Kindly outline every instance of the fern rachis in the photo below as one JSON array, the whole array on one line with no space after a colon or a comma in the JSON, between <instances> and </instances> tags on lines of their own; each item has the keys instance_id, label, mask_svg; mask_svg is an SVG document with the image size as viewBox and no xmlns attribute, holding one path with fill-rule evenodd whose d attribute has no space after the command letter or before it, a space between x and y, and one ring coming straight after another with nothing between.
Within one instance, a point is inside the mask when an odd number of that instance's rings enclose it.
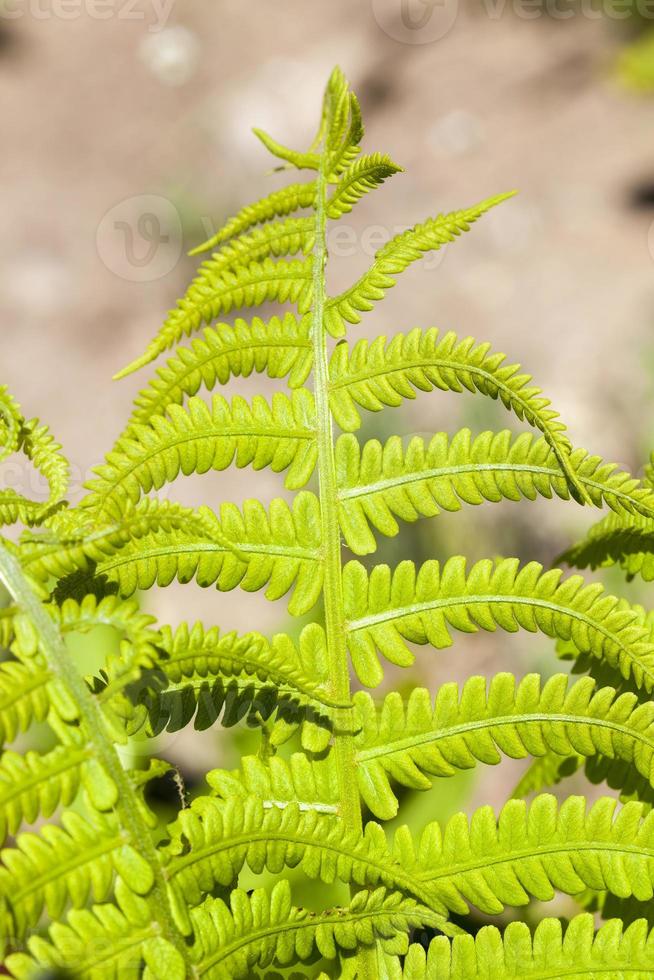
<instances>
[{"instance_id":1,"label":"fern rachis","mask_svg":"<svg viewBox=\"0 0 654 980\"><path fill-rule=\"evenodd\" d=\"M456 240L508 194L431 218L385 243L367 272L338 296L327 295L327 227L402 169L381 152L361 156L363 129L358 102L337 69L328 82L318 134L307 152L296 151L257 131L264 145L289 168L311 175L245 207L197 251L212 253L147 349L120 377L177 348L136 399L133 414L76 508L65 502L68 464L47 428L25 417L4 386L0 391L0 459L22 452L48 480L50 495L45 503L0 490L0 522L26 525L18 542L0 542L0 575L10 602L0 613L0 716L1 946L11 976L29 978L36 970L63 967L79 978L238 978L299 969L305 976L468 980L485 977L650 976L654 973L654 939L630 911L654 894L651 804L654 791L654 616L582 579L513 559L365 565L355 557L375 554L378 535L397 536L402 524L471 505L555 497L612 510L585 544L567 553L584 565L619 561L629 573L650 577L654 491L650 473L642 483L572 444L558 415L530 378L484 343L431 327L370 340L356 338L356 325L415 260ZM585 678L496 675L380 699L357 687L377 688L387 661L402 668L414 662L413 644L438 650L479 629L542 632ZM584 765L590 779L602 777L623 801L538 794L528 806L513 798L496 814L487 806L413 834L403 825L390 838L383 824L402 812L402 793L504 757L534 760L515 794L541 789ZM211 769L203 792L188 801L182 787L177 817L162 828L147 785L172 769L154 756L145 770L122 764L118 749L192 724L198 729L246 724L259 744L234 770ZM298 634L234 633L229 623L167 626L140 612L135 592L176 582L265 594L307 620ZM359 440L363 412L380 412L435 389L491 397L535 432L436 433L430 440ZM229 501L193 509L149 496L178 478L234 466L278 472L293 499ZM560 892L606 912L618 903L622 920L596 928L583 911L562 928L555 918L544 918L532 933L520 923L472 931L471 910L494 916ZM118 645L94 676L81 677L65 641L100 625L113 629ZM348 889L337 906L310 911L296 905L295 876ZM291 391L228 399L214 389L254 373L278 380ZM292 306L280 315L217 319L271 302ZM36 723L50 731L46 748L24 747ZM435 935L427 947L411 940L418 929Z\"/></svg>"}]
</instances>

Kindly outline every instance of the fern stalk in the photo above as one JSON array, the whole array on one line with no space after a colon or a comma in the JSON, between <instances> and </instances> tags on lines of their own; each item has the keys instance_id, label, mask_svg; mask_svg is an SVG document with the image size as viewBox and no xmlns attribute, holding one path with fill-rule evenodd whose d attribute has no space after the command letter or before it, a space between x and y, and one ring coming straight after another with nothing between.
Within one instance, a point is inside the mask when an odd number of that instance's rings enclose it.
<instances>
[{"instance_id":1,"label":"fern stalk","mask_svg":"<svg viewBox=\"0 0 654 980\"><path fill-rule=\"evenodd\" d=\"M341 536L338 508L338 486L335 461L333 423L329 399L329 353L324 318L326 299L326 214L328 150L324 137L316 185L314 262L313 267L313 294L311 316L314 363L313 370L316 413L321 531L324 567L324 609L328 660L333 698L343 704L351 701L351 681L345 628L341 557ZM351 707L334 711L334 758L337 774L340 815L345 824L360 834L363 830L360 795L354 774L356 766L356 748L353 732L353 713ZM379 976L375 947L358 953L357 961L361 980L374 980Z\"/></svg>"},{"instance_id":2,"label":"fern stalk","mask_svg":"<svg viewBox=\"0 0 654 980\"><path fill-rule=\"evenodd\" d=\"M154 882L150 895L150 902L163 936L171 943L186 960L186 948L182 937L175 924L169 902L166 884L148 826L141 814L141 804L112 743L105 733L105 719L98 704L71 660L57 627L26 580L19 563L4 545L0 545L0 580L18 606L29 618L38 638L39 646L53 674L62 681L75 704L78 715L96 759L116 788L116 799L113 808L133 847L145 860L153 872Z\"/></svg>"}]
</instances>

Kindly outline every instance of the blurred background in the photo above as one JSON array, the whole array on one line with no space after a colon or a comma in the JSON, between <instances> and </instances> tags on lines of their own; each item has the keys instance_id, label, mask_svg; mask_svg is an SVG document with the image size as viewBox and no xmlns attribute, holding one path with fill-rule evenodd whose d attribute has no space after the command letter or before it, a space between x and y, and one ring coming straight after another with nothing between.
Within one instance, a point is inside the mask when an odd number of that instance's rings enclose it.
<instances>
[{"instance_id":1,"label":"blurred background","mask_svg":"<svg viewBox=\"0 0 654 980\"><path fill-rule=\"evenodd\" d=\"M654 440L654 75L654 1L550 0L337 0L309 4L304 0L28 0L0 0L0 191L0 374L27 413L47 420L73 463L73 500L122 428L135 393L153 374L152 368L115 384L111 374L140 353L192 276L196 263L185 256L233 211L285 182L249 129L255 124L289 145L303 147L313 135L327 73L339 62L360 97L367 129L366 150L386 151L407 170L365 199L330 238L330 288L343 288L369 264L378 245L418 220L517 187L520 195L483 218L468 235L406 273L386 301L351 332L354 337L434 325L488 341L533 374L569 426L573 441L640 474ZM408 528L381 549L381 558L513 555L550 564L597 516L571 504L543 502L486 506ZM420 650L415 669L392 681L409 686L501 670L554 672L561 668L544 638L498 635L458 636L451 651ZM366 420L365 436L509 427L520 432L520 424L484 398L435 393ZM259 595L206 593L189 586L148 595L143 603L168 623L198 617L227 629L287 629L283 611ZM501 804L524 765L510 763L441 784L428 799L406 800L405 820L417 806L422 820L486 802ZM284 492L274 473L247 471L180 481L167 496L190 503L272 497ZM161 751L180 763L188 782L211 766L235 764L240 742L211 733L172 735ZM232 386L236 392L273 391L274 384L258 377ZM614 578L611 587L647 604L647 591ZM8 483L35 478L10 468L2 472Z\"/></svg>"}]
</instances>

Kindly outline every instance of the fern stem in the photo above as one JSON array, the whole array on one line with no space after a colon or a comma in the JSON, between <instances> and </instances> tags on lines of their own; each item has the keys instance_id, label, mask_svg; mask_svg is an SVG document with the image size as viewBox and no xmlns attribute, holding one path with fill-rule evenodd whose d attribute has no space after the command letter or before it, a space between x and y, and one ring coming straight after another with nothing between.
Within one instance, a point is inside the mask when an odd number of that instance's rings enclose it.
<instances>
[{"instance_id":1,"label":"fern stem","mask_svg":"<svg viewBox=\"0 0 654 980\"><path fill-rule=\"evenodd\" d=\"M130 844L145 860L153 871L154 882L150 895L150 900L163 936L178 950L187 962L186 945L174 922L169 901L167 888L150 830L140 812L141 803L113 745L106 735L102 711L69 656L59 630L28 583L18 562L4 546L0 545L0 581L7 589L20 609L27 615L38 636L40 647L52 671L63 683L74 700L91 750L117 789L117 800L114 810L129 835Z\"/></svg>"},{"instance_id":2,"label":"fern stem","mask_svg":"<svg viewBox=\"0 0 654 980\"><path fill-rule=\"evenodd\" d=\"M341 536L338 509L338 485L336 473L332 414L329 403L329 355L324 318L326 302L325 274L327 259L326 239L327 147L323 144L316 187L315 240L313 252L313 286L311 320L311 332L314 356L313 375L314 379L322 542L324 562L324 605L326 636L332 697L343 704L351 702L351 685L345 626L341 560ZM363 828L360 797L356 777L356 748L353 733L353 714L351 708L334 710L334 740L333 753L336 765L340 817L349 830L362 834ZM376 948L358 953L357 959L359 980L374 980L378 977Z\"/></svg>"}]
</instances>

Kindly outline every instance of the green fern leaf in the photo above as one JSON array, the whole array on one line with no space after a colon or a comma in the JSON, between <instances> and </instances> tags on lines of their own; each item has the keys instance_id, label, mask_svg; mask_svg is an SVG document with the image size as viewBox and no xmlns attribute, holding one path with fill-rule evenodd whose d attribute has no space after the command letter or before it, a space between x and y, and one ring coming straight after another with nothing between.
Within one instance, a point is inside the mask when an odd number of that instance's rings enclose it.
<instances>
[{"instance_id":1,"label":"green fern leaf","mask_svg":"<svg viewBox=\"0 0 654 980\"><path fill-rule=\"evenodd\" d=\"M418 925L429 925L437 921L435 916L412 901L395 894L386 895L382 888L372 892L362 891L354 895L350 907L314 913L292 907L289 884L282 880L276 884L269 895L261 888L248 895L239 889L231 892L229 909L220 899L209 899L191 913L195 933L202 936L194 957L197 971L209 980L252 976L252 969L276 962L283 966L308 960L316 949L324 957L334 959L340 950L355 950L359 944L370 945L377 940L388 952L403 953L407 948L406 931Z\"/></svg>"},{"instance_id":2,"label":"green fern leaf","mask_svg":"<svg viewBox=\"0 0 654 980\"><path fill-rule=\"evenodd\" d=\"M40 424L38 419L26 420L20 417L20 426L16 436L15 429L16 417L11 416L11 424L6 423L4 436L0 428L0 437L5 439L4 445L0 447L0 460L4 459L9 450L22 452L34 467L46 480L49 488L49 498L45 501L36 501L28 498L10 487L0 488L0 525L21 522L28 525L39 524L63 505L69 482L69 467L48 427ZM9 396L5 388L0 388L0 398L4 395L4 402ZM0 413L3 408L0 399ZM7 417L0 414L0 419Z\"/></svg>"},{"instance_id":3,"label":"green fern leaf","mask_svg":"<svg viewBox=\"0 0 654 980\"><path fill-rule=\"evenodd\" d=\"M277 807L265 808L261 800L251 797L224 802L210 797L200 797L168 827L169 840L162 852L170 886L177 890L180 904L197 905L218 886L232 886L246 864L255 875L267 870L278 872L283 867L298 867L309 877L329 884L337 880L369 888L381 886L402 892L429 907L431 903L429 889L421 887L409 872L391 857L384 832L378 824L368 823L363 838L359 839L338 818L300 809L292 803L283 809ZM444 905L434 911L446 912Z\"/></svg>"},{"instance_id":4,"label":"green fern leaf","mask_svg":"<svg viewBox=\"0 0 654 980\"><path fill-rule=\"evenodd\" d=\"M279 143L264 131L258 128L253 128L252 132L272 154L282 160L289 165L298 169L318 170L320 157L316 154L311 152L302 153L289 148Z\"/></svg>"},{"instance_id":5,"label":"green fern leaf","mask_svg":"<svg viewBox=\"0 0 654 980\"><path fill-rule=\"evenodd\" d=\"M143 355L116 375L114 379L119 379L151 362L166 350L179 342L182 338L234 309L259 306L267 302L290 303L296 306L299 313L306 313L310 307L312 288L312 256L302 260L287 261L281 260L275 262L268 258L260 262L252 262L247 265L236 265L215 275L206 269L202 280L191 288L188 295L179 301L178 307L169 314L162 327Z\"/></svg>"},{"instance_id":6,"label":"green fern leaf","mask_svg":"<svg viewBox=\"0 0 654 980\"><path fill-rule=\"evenodd\" d=\"M622 924L617 920L604 924L596 934L591 914L580 914L568 922L564 933L560 919L548 918L540 921L532 937L527 924L519 922L509 923L503 934L494 926L483 926L475 936L456 937L452 942L440 936L432 941L427 952L417 944L411 946L396 980L487 980L491 977L501 980L542 980L555 977L576 980L591 976L596 980L648 980L654 970L654 933L649 933L646 919L641 919L623 930Z\"/></svg>"},{"instance_id":7,"label":"green fern leaf","mask_svg":"<svg viewBox=\"0 0 654 980\"><path fill-rule=\"evenodd\" d=\"M156 532L169 533L180 530L200 535L207 532L206 518L203 512L166 501L144 498L136 506L129 501L123 502L106 515L106 524L98 520L90 511L80 508L65 511L48 520L46 529L37 533L24 533L21 539L20 558L23 568L32 578L46 581L52 577L58 579L93 568L124 547L130 542Z\"/></svg>"},{"instance_id":8,"label":"green fern leaf","mask_svg":"<svg viewBox=\"0 0 654 980\"><path fill-rule=\"evenodd\" d=\"M348 645L355 669L363 684L374 687L382 677L377 651L394 664L409 665L414 659L406 643L429 644L438 649L451 645L450 627L471 634L481 629L493 631L498 627L512 633L522 628L571 642L579 653L589 653L619 669L621 674L649 692L654 686L654 645L642 612L605 593L600 584L586 585L581 575L562 579L558 568L545 572L540 564L532 561L521 568L517 559L481 560L466 573L466 560L455 556L442 565L430 560L417 569L411 561L401 562L393 572L387 565L376 566L369 574L358 561L348 562L343 573Z\"/></svg>"},{"instance_id":9,"label":"green fern leaf","mask_svg":"<svg viewBox=\"0 0 654 980\"><path fill-rule=\"evenodd\" d=\"M244 207L224 224L221 229L205 242L193 249L189 255L194 255L211 250L232 238L242 234L257 225L264 224L278 217L283 217L302 209L312 207L315 199L315 182L290 185L272 193L266 197Z\"/></svg>"},{"instance_id":10,"label":"green fern leaf","mask_svg":"<svg viewBox=\"0 0 654 980\"><path fill-rule=\"evenodd\" d=\"M278 755L272 756L266 762L255 756L244 756L241 760L241 769L233 772L217 769L210 771L206 778L215 795L225 800L238 797L254 796L262 800L266 807L285 807L289 804L296 804L300 810L314 810L320 813L333 814L338 812L338 789L334 770L325 759L313 760L303 753L293 753L287 761Z\"/></svg>"},{"instance_id":11,"label":"green fern leaf","mask_svg":"<svg viewBox=\"0 0 654 980\"><path fill-rule=\"evenodd\" d=\"M0 892L5 896L12 924L12 938L20 940L37 925L44 908L52 920L60 919L69 903L75 908L84 908L90 895L94 901L105 901L112 892L115 874L120 874L127 887L138 894L148 894L153 884L152 871L144 860L123 838L114 820L95 815L92 822L69 809L62 816L63 827L48 824L37 834L20 834L14 847L1 851Z\"/></svg>"},{"instance_id":12,"label":"green fern leaf","mask_svg":"<svg viewBox=\"0 0 654 980\"><path fill-rule=\"evenodd\" d=\"M607 567L617 564L624 570L629 581L639 575L646 583L654 580L654 522L652 518L636 514L626 517L620 514L609 514L592 527L582 541L562 554L561 561L578 568L593 568Z\"/></svg>"},{"instance_id":13,"label":"green fern leaf","mask_svg":"<svg viewBox=\"0 0 654 980\"><path fill-rule=\"evenodd\" d=\"M202 386L210 391L217 383L224 384L233 376L247 377L254 371L276 378L287 377L290 388L302 387L312 367L312 352L308 321L287 313L282 319L275 317L266 322L255 317L250 324L238 318L232 326L221 324L205 330L202 340L196 339L189 348L180 348L166 366L158 370L156 378L138 395L128 429L132 423L146 423L155 415L164 414L170 405L183 403L185 396L194 396Z\"/></svg>"},{"instance_id":14,"label":"green fern leaf","mask_svg":"<svg viewBox=\"0 0 654 980\"><path fill-rule=\"evenodd\" d=\"M157 923L152 921L151 911L146 900L119 888L120 908L112 904L96 906L92 909L77 909L70 912L66 923L58 923L51 928L48 940L34 935L28 942L29 953L17 953L7 957L7 964L15 980L30 980L40 968L52 967L55 972L69 972L82 977L101 977L105 980L137 980L146 976L151 980L185 980L185 964L181 956L170 943L161 938Z\"/></svg>"},{"instance_id":15,"label":"green fern leaf","mask_svg":"<svg viewBox=\"0 0 654 980\"><path fill-rule=\"evenodd\" d=\"M556 454L545 437L538 439L527 433L512 438L510 431L484 432L473 439L469 429L461 429L450 441L445 433L438 433L427 443L415 436L404 450L400 436L392 436L384 445L373 439L361 446L352 434L344 434L336 442L336 464L339 486L340 523L347 545L357 554L368 554L377 549L371 527L388 536L395 536L399 530L397 518L410 522L422 517L436 516L441 510L456 511L464 504L526 499L533 500L539 495L550 498L555 494L563 499L570 499L570 487ZM590 500L597 506L607 505L621 515L643 514L654 518L654 493L626 473L581 450L574 450L569 457L569 465Z\"/></svg>"},{"instance_id":16,"label":"green fern leaf","mask_svg":"<svg viewBox=\"0 0 654 980\"><path fill-rule=\"evenodd\" d=\"M435 388L457 392L480 393L499 400L520 419L541 430L555 453L561 468L582 501L589 499L568 459L571 449L563 423L528 375L519 373L519 365L504 365L505 355L491 354L487 343L476 345L473 338L458 339L454 333L448 332L441 337L436 327L424 332L417 328L406 334L398 334L388 343L383 335L371 343L365 339L358 341L350 351L346 343L337 345L330 361L330 407L339 426L346 431L355 431L362 423L357 406L372 411L399 406L404 398L415 398L415 389L429 391Z\"/></svg>"},{"instance_id":17,"label":"green fern leaf","mask_svg":"<svg viewBox=\"0 0 654 980\"><path fill-rule=\"evenodd\" d=\"M340 706L325 688L328 680L324 672L324 635L318 626L308 625L300 636L299 650L285 634L276 635L270 642L258 633L239 637L233 633L221 636L216 628L205 631L199 623L190 630L184 623L174 634L167 626L162 629L159 656L145 673L136 678L128 674L122 661L111 663L103 670L104 680L96 689L104 703L128 686L127 696L138 706L146 705L152 735L164 730L177 731L195 719L196 729L204 729L214 724L223 712L222 725L235 725L249 715L254 722L268 721L276 712L280 730L271 733L272 745L282 744L300 727L302 743L309 750L322 753L329 743L332 726L328 708ZM123 707L123 716L133 718L132 732L144 721L137 710L131 713Z\"/></svg>"},{"instance_id":18,"label":"green fern leaf","mask_svg":"<svg viewBox=\"0 0 654 980\"><path fill-rule=\"evenodd\" d=\"M351 164L345 172L340 176L337 187L329 199L326 208L328 218L337 219L350 212L355 204L368 192L378 186L395 173L401 172L402 168L398 166L385 154L377 153L361 157Z\"/></svg>"},{"instance_id":19,"label":"green fern leaf","mask_svg":"<svg viewBox=\"0 0 654 980\"><path fill-rule=\"evenodd\" d=\"M41 816L50 817L59 805L69 806L77 794L82 777L82 769L89 758L88 747L59 746L43 755L32 750L23 755L5 750L0 761L0 842L4 842L8 834L14 834L23 823L33 823Z\"/></svg>"},{"instance_id":20,"label":"green fern leaf","mask_svg":"<svg viewBox=\"0 0 654 980\"><path fill-rule=\"evenodd\" d=\"M431 787L433 777L449 776L482 763L497 765L504 755L513 758L537 757L556 758L561 766L573 755L587 757L602 753L610 759L622 759L654 786L654 705L649 702L639 705L634 694L626 693L617 697L612 687L597 690L591 678L582 678L570 686L567 675L557 674L542 685L538 674L526 675L518 685L511 674L501 673L488 680L480 676L469 679L459 692L458 684L444 684L438 691L433 705L429 692L422 688L414 689L405 705L397 691L387 695L378 714L373 698L361 691L353 698L360 726L357 738L357 777L361 796L375 816L389 820L397 813L398 802L391 783L423 791ZM526 793L549 784L534 781L524 787Z\"/></svg>"},{"instance_id":21,"label":"green fern leaf","mask_svg":"<svg viewBox=\"0 0 654 980\"><path fill-rule=\"evenodd\" d=\"M300 253L307 255L312 251L315 233L313 219L304 217L287 219L283 221L270 223L252 229L246 233L232 238L220 247L219 251L203 262L199 267L198 274L185 294L184 300L201 302L203 291L206 300L206 288L212 288L217 277L224 272L272 257L289 257Z\"/></svg>"},{"instance_id":22,"label":"green fern leaf","mask_svg":"<svg viewBox=\"0 0 654 980\"><path fill-rule=\"evenodd\" d=\"M52 675L41 664L30 661L20 663L10 660L0 664L0 747L8 742L13 742L19 734L27 731L33 723L44 721L48 716L50 709L50 700L47 687Z\"/></svg>"},{"instance_id":23,"label":"green fern leaf","mask_svg":"<svg viewBox=\"0 0 654 980\"><path fill-rule=\"evenodd\" d=\"M297 645L285 634L278 634L269 641L259 633L252 633L239 636L234 633L221 634L218 628L204 629L200 623L196 623L190 628L184 623L174 631L169 627L162 627L159 643L161 654L153 666L164 675L169 685L175 685L184 693L186 681L204 682L217 677L224 679L244 678L252 682L261 682L256 689L268 687L279 695L318 707L341 707L331 696L327 687L329 681L325 668L325 638L322 629L314 624L304 627Z\"/></svg>"},{"instance_id":24,"label":"green fern leaf","mask_svg":"<svg viewBox=\"0 0 654 980\"><path fill-rule=\"evenodd\" d=\"M21 438L21 429L24 421L20 407L9 391L7 385L0 385L0 462L19 449Z\"/></svg>"},{"instance_id":25,"label":"green fern leaf","mask_svg":"<svg viewBox=\"0 0 654 980\"><path fill-rule=\"evenodd\" d=\"M385 291L395 285L397 276L415 261L453 241L491 208L511 197L513 192L487 199L468 209L439 215L396 236L379 249L369 270L351 287L341 294L328 300L325 310L324 326L332 337L339 338L345 335L345 322L360 323L362 313L371 310L376 302L383 298Z\"/></svg>"},{"instance_id":26,"label":"green fern leaf","mask_svg":"<svg viewBox=\"0 0 654 980\"><path fill-rule=\"evenodd\" d=\"M266 595L270 599L279 599L295 588L288 608L293 615L301 615L311 609L318 599L322 588L322 565L320 559L320 529L318 500L313 494L305 491L297 495L291 508L282 498L274 498L268 512L257 500L245 500L242 513L234 504L221 504L219 519L207 508L202 508L204 527L200 534L183 531L157 531L136 539L97 565L96 572L118 583L121 595L130 596L138 589L149 589L155 582L160 586L168 586L176 577L181 583L196 579L204 588L214 584L223 592L239 587L251 592L267 587Z\"/></svg>"},{"instance_id":27,"label":"green fern leaf","mask_svg":"<svg viewBox=\"0 0 654 980\"><path fill-rule=\"evenodd\" d=\"M496 817L491 807L485 806L474 812L469 823L464 814L456 814L442 829L436 822L427 826L416 849L406 828L396 832L394 856L407 867L414 863L419 881L432 885L443 903L454 911L465 915L472 905L488 914L498 914L507 906L519 907L528 903L532 896L541 901L551 901L557 891L574 895L586 889L608 891L620 897L633 896L641 902L650 901L654 892L654 867L651 835L654 824L654 812L643 818L640 803L629 803L616 812L617 801L608 797L599 798L586 812L586 799L576 796L569 797L559 806L555 796L547 794L535 798L529 808L523 801L510 800Z\"/></svg>"},{"instance_id":28,"label":"green fern leaf","mask_svg":"<svg viewBox=\"0 0 654 980\"><path fill-rule=\"evenodd\" d=\"M269 465L276 473L288 469L286 484L290 489L299 489L306 484L314 468L316 459L314 402L308 391L300 388L288 398L280 392L274 394L270 405L262 396L256 395L250 404L238 395L230 403L221 396L214 395L211 407L197 397L191 399L186 410L178 406L170 406L168 419L155 415L150 426L135 426L116 445L103 466L96 468L97 479L87 485L90 492L83 503L101 515L111 512L112 503L121 507L129 500L136 504L143 493L159 489L182 473L187 475L225 469L233 463L240 468L252 464L256 470Z\"/></svg>"}]
</instances>

